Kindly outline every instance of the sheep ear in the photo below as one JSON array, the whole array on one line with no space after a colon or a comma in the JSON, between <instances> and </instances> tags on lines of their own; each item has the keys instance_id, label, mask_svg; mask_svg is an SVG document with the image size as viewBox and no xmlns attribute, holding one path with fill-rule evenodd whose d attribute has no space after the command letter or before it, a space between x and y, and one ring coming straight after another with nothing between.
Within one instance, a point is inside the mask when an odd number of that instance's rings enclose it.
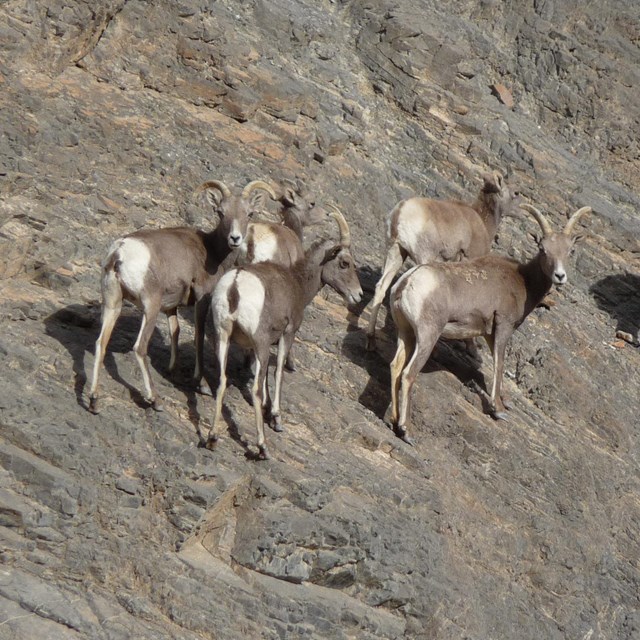
<instances>
[{"instance_id":1,"label":"sheep ear","mask_svg":"<svg viewBox=\"0 0 640 640\"><path fill-rule=\"evenodd\" d=\"M326 251L324 256L321 262L321 265L324 265L337 257L340 252L342 248L341 245L335 245Z\"/></svg>"},{"instance_id":2,"label":"sheep ear","mask_svg":"<svg viewBox=\"0 0 640 640\"><path fill-rule=\"evenodd\" d=\"M266 207L267 194L264 190L257 189L252 193L251 202L250 200L251 209L255 212L257 212L265 209Z\"/></svg>"},{"instance_id":3,"label":"sheep ear","mask_svg":"<svg viewBox=\"0 0 640 640\"><path fill-rule=\"evenodd\" d=\"M296 193L294 189L290 187L286 187L281 198L282 203L287 205L292 206L296 204Z\"/></svg>"},{"instance_id":4,"label":"sheep ear","mask_svg":"<svg viewBox=\"0 0 640 640\"><path fill-rule=\"evenodd\" d=\"M542 240L542 236L538 233L529 231L527 234L528 238L530 238L536 245L540 245L540 244Z\"/></svg>"},{"instance_id":5,"label":"sheep ear","mask_svg":"<svg viewBox=\"0 0 640 640\"><path fill-rule=\"evenodd\" d=\"M221 209L222 193L216 189L209 189L205 192L206 198L210 205L220 213Z\"/></svg>"},{"instance_id":6,"label":"sheep ear","mask_svg":"<svg viewBox=\"0 0 640 640\"><path fill-rule=\"evenodd\" d=\"M306 185L303 181L298 178L295 182L295 190L297 194L301 197L305 197L309 192Z\"/></svg>"},{"instance_id":7,"label":"sheep ear","mask_svg":"<svg viewBox=\"0 0 640 640\"><path fill-rule=\"evenodd\" d=\"M497 173L491 174L488 173L483 175L483 179L484 183L483 190L486 193L499 193L501 189L499 185L496 180Z\"/></svg>"}]
</instances>

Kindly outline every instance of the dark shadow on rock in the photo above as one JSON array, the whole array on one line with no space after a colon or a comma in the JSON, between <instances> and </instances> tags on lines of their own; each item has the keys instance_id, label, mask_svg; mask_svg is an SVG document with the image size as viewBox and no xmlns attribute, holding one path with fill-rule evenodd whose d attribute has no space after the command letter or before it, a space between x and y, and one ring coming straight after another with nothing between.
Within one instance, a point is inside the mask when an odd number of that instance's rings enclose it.
<instances>
[{"instance_id":1,"label":"dark shadow on rock","mask_svg":"<svg viewBox=\"0 0 640 640\"><path fill-rule=\"evenodd\" d=\"M64 346L71 356L73 362L74 380L74 390L77 402L80 406L88 410L88 404L84 402L83 395L84 388L87 381L87 375L84 364L85 351L92 351L97 335L95 327L99 327L100 321L100 306L73 304L59 310L45 318L44 322L46 334L54 338Z\"/></svg>"},{"instance_id":2,"label":"dark shadow on rock","mask_svg":"<svg viewBox=\"0 0 640 640\"><path fill-rule=\"evenodd\" d=\"M255 425L253 420L253 416L247 428L251 430L251 435L247 436L240 433L239 426L231 411L227 406L223 404L222 411L222 418L227 427L226 433L244 449L244 455L247 460L258 461L263 460L257 447L257 433L255 433ZM203 435L198 426L199 447L206 448L207 437ZM265 425L265 441L268 448L270 445L270 439L272 436L271 429ZM219 430L216 441L211 450L215 451L217 444L221 438L225 436L225 432Z\"/></svg>"},{"instance_id":3,"label":"dark shadow on rock","mask_svg":"<svg viewBox=\"0 0 640 640\"><path fill-rule=\"evenodd\" d=\"M637 343L640 326L640 276L629 273L606 276L589 288L599 308L607 312L617 323L616 330L631 334Z\"/></svg>"},{"instance_id":4,"label":"dark shadow on rock","mask_svg":"<svg viewBox=\"0 0 640 640\"><path fill-rule=\"evenodd\" d=\"M95 344L100 328L100 306L73 304L59 310L47 317L44 321L46 333L57 340L67 349L73 359L74 389L78 405L88 410L88 404L84 398L85 387L93 372L85 367L85 352L93 353ZM170 348L156 327L150 341L148 353L153 375L159 374L167 381L185 394L188 407L189 419L197 430L200 420L195 392L191 378L195 357L195 350L193 344L181 342L177 368L173 374L169 373ZM123 379L117 368L113 353L131 353L139 331L142 317L136 309L123 307L123 312L116 323L105 356L100 385L103 390L105 371L117 383L128 389L132 400L139 408L148 408L148 404L144 399L140 389Z\"/></svg>"},{"instance_id":5,"label":"dark shadow on rock","mask_svg":"<svg viewBox=\"0 0 640 640\"><path fill-rule=\"evenodd\" d=\"M478 394L481 400L484 414L490 414L490 398L488 390L492 385L486 384L492 381L493 370L491 366L488 381L478 367L482 364L469 354L465 342L460 340L447 340L441 339L436 344L430 360L437 365L434 370L446 370L452 373L463 384ZM481 356L483 361L492 362L490 351L483 340L476 340L477 347L483 346Z\"/></svg>"},{"instance_id":6,"label":"dark shadow on rock","mask_svg":"<svg viewBox=\"0 0 640 640\"><path fill-rule=\"evenodd\" d=\"M258 454L251 449L249 445L249 441L240 433L237 423L233 416L231 411L227 406L223 404L222 411L222 417L223 423L227 425L227 429L226 433L235 441L242 446L245 452L245 457L252 459L257 458ZM199 440L198 446L202 448L207 448L208 430L206 436L202 432L199 425L197 429ZM226 434L219 429L216 442L211 450L215 451L218 440Z\"/></svg>"}]
</instances>

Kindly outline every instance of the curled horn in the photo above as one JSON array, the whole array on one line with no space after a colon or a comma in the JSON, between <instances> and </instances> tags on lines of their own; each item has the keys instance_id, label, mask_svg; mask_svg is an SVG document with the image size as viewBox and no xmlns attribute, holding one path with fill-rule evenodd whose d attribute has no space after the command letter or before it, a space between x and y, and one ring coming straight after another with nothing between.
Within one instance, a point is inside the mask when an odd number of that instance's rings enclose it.
<instances>
[{"instance_id":1,"label":"curled horn","mask_svg":"<svg viewBox=\"0 0 640 640\"><path fill-rule=\"evenodd\" d=\"M346 220L340 210L333 204L329 205L331 209L328 213L328 215L336 220L339 226L341 239L341 246L346 249L350 248L351 240L351 236L349 228Z\"/></svg>"},{"instance_id":2,"label":"curled horn","mask_svg":"<svg viewBox=\"0 0 640 640\"><path fill-rule=\"evenodd\" d=\"M271 186L267 183L261 180L255 180L248 183L244 188L242 192L242 197L246 199L253 190L258 189L262 189L266 191L270 196L273 200L277 200L277 196Z\"/></svg>"},{"instance_id":3,"label":"curled horn","mask_svg":"<svg viewBox=\"0 0 640 640\"><path fill-rule=\"evenodd\" d=\"M539 224L543 232L544 236L548 236L552 234L553 230L550 224L539 210L529 204L524 203L520 205L520 208L532 214L535 218Z\"/></svg>"},{"instance_id":4,"label":"curled horn","mask_svg":"<svg viewBox=\"0 0 640 640\"><path fill-rule=\"evenodd\" d=\"M206 190L215 188L219 190L222 194L225 199L231 198L232 194L230 190L222 181L216 180L211 180L203 183L196 189L196 194Z\"/></svg>"},{"instance_id":5,"label":"curled horn","mask_svg":"<svg viewBox=\"0 0 640 640\"><path fill-rule=\"evenodd\" d=\"M583 214L591 212L593 208L586 206L579 209L573 213L567 222L565 227L562 233L566 235L571 235L575 225L579 219Z\"/></svg>"}]
</instances>

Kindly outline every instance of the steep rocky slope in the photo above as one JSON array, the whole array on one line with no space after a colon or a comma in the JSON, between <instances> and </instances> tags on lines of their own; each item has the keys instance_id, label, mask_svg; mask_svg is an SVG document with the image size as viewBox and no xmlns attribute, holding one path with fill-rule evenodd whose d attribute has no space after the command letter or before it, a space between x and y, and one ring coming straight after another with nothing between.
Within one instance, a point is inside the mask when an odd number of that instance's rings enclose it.
<instances>
[{"instance_id":1,"label":"steep rocky slope","mask_svg":"<svg viewBox=\"0 0 640 640\"><path fill-rule=\"evenodd\" d=\"M616 329L636 335L640 325L639 152L640 15L633 0L515 2L408 0L102 0L5 0L0 3L0 526L0 638L363 638L632 640L640 635L640 437L638 348L615 338ZM414 449L397 440L384 422L395 330L388 319L374 355L363 350L367 309L346 310L334 294L316 297L295 345L299 371L287 373L284 388L285 433L268 435L273 461L256 462L247 454L254 437L240 353L231 362L226 432L214 452L197 448L196 429L209 427L212 400L196 395L188 381L193 362L191 313L184 311L180 372L170 378L166 325L161 322L152 341L150 361L167 409L157 414L142 402L140 376L130 350L139 326L139 313L126 308L112 339L100 416L87 413L85 386L99 325L99 263L113 238L144 226L215 225L208 209L192 197L194 186L211 177L239 186L251 179L301 179L321 205L337 202L349 219L367 301L384 261L384 217L398 199L416 193L473 200L483 171L498 169L557 224L579 206L592 205L566 285L516 333L508 350L506 388L514 404L507 424L485 416L476 387L492 374L486 348L480 374L459 344L441 343L414 387ZM495 251L521 259L533 254L535 223L527 217L505 219Z\"/></svg>"}]
</instances>

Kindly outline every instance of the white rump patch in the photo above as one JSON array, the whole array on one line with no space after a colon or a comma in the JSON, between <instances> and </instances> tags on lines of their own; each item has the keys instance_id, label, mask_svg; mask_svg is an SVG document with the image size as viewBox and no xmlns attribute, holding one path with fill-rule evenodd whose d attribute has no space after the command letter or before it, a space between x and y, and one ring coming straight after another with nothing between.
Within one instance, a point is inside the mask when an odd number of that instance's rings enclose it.
<instances>
[{"instance_id":1,"label":"white rump patch","mask_svg":"<svg viewBox=\"0 0 640 640\"><path fill-rule=\"evenodd\" d=\"M133 238L122 238L113 243L108 254L105 264L115 252L117 258L120 262L118 273L118 280L132 293L139 296L144 287L144 281L148 271L151 258L151 254L146 244L140 240Z\"/></svg>"},{"instance_id":2,"label":"white rump patch","mask_svg":"<svg viewBox=\"0 0 640 640\"><path fill-rule=\"evenodd\" d=\"M400 245L406 248L410 254L415 254L417 247L416 240L419 240L424 233L428 223L424 210L420 203L420 199L412 198L403 203L399 214L397 225L397 237Z\"/></svg>"},{"instance_id":3,"label":"white rump patch","mask_svg":"<svg viewBox=\"0 0 640 640\"><path fill-rule=\"evenodd\" d=\"M439 279L434 271L428 267L422 266L416 266L406 272L397 282L392 293L392 299L395 298L395 290L399 288L406 280L406 284L396 304L407 318L413 318L416 322L420 317L424 302L439 286Z\"/></svg>"},{"instance_id":4,"label":"white rump patch","mask_svg":"<svg viewBox=\"0 0 640 640\"><path fill-rule=\"evenodd\" d=\"M266 294L262 281L252 273L245 271L239 271L237 281L238 288L240 299L237 315L237 321L245 333L252 336L256 333L264 307Z\"/></svg>"},{"instance_id":5,"label":"white rump patch","mask_svg":"<svg viewBox=\"0 0 640 640\"><path fill-rule=\"evenodd\" d=\"M263 262L271 260L276 254L278 247L277 239L273 234L269 234L262 237L259 243L254 247L254 257L253 262Z\"/></svg>"},{"instance_id":6,"label":"white rump patch","mask_svg":"<svg viewBox=\"0 0 640 640\"><path fill-rule=\"evenodd\" d=\"M237 324L246 335L254 335L257 331L264 306L266 296L264 287L260 279L252 273L239 269L235 269L226 273L220 280L214 290L212 298L212 312L214 324L220 326L224 325L230 319ZM230 310L229 293L235 281L239 296L238 307L232 314Z\"/></svg>"},{"instance_id":7,"label":"white rump patch","mask_svg":"<svg viewBox=\"0 0 640 640\"><path fill-rule=\"evenodd\" d=\"M272 229L265 225L259 223L255 223L251 225L250 231L245 238L241 250L244 260L248 260L248 244L250 241L253 245L253 256L252 263L272 261L278 250L278 239Z\"/></svg>"},{"instance_id":8,"label":"white rump patch","mask_svg":"<svg viewBox=\"0 0 640 640\"><path fill-rule=\"evenodd\" d=\"M218 282L213 291L211 302L211 310L214 326L221 326L224 319L228 318L229 314L228 291L234 281L237 270L234 269L224 274Z\"/></svg>"}]
</instances>

